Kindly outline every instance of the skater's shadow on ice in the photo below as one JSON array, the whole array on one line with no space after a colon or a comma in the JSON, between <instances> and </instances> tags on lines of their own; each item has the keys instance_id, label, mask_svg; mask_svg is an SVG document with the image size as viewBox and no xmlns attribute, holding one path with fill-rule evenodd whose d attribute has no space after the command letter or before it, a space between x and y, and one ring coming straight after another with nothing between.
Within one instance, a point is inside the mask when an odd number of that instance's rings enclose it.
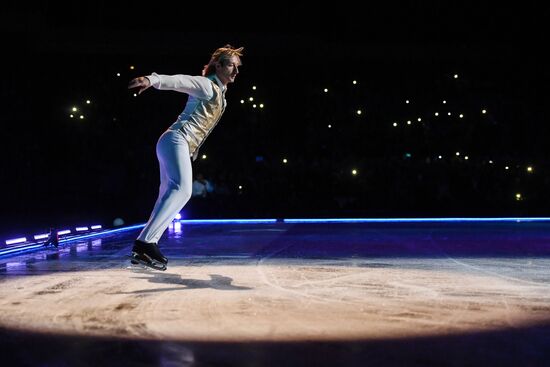
<instances>
[{"instance_id":1,"label":"skater's shadow on ice","mask_svg":"<svg viewBox=\"0 0 550 367\"><path fill-rule=\"evenodd\" d=\"M233 279L229 277L215 274L209 274L211 279L207 280L197 279L184 279L178 274L163 274L151 273L153 274L146 274L151 276L136 278L139 279L147 279L150 283L171 284L178 285L178 287L166 288L147 289L124 293L147 293L168 291L190 289L202 289L207 288L219 290L249 290L252 288L248 287L238 286L232 285Z\"/></svg>"}]
</instances>

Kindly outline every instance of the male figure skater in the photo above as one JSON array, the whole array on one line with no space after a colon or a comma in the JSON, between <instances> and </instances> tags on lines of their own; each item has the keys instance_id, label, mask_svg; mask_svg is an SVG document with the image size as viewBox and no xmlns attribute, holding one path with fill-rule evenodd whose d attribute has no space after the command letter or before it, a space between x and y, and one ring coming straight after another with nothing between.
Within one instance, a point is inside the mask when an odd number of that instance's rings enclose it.
<instances>
[{"instance_id":1,"label":"male figure skater","mask_svg":"<svg viewBox=\"0 0 550 367\"><path fill-rule=\"evenodd\" d=\"M208 64L203 67L202 76L176 75L171 76L154 74L131 79L128 89L137 88L139 94L152 86L157 89L178 91L189 95L186 106L176 121L160 137L156 146L156 153L159 161L161 181L158 198L147 223L135 241L131 254L133 264L139 263L160 270L165 270L168 260L159 250L158 241L176 215L190 199L192 192L192 172L191 157L197 158L199 149L220 119L226 107L225 94L228 84L234 82L239 70L243 48L234 48L229 44L214 51Z\"/></svg>"}]
</instances>

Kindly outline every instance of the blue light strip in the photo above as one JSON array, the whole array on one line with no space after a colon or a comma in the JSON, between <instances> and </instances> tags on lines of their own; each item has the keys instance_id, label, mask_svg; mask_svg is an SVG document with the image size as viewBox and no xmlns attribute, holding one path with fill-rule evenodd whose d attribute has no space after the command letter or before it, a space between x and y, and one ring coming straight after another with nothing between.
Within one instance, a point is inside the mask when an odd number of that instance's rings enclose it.
<instances>
[{"instance_id":1,"label":"blue light strip","mask_svg":"<svg viewBox=\"0 0 550 367\"><path fill-rule=\"evenodd\" d=\"M2 250L0 250L0 257L2 257L8 255L12 255L17 253L21 253L33 251L40 249L44 245L42 244L34 244L32 245L27 245L14 247Z\"/></svg>"},{"instance_id":2,"label":"blue light strip","mask_svg":"<svg viewBox=\"0 0 550 367\"><path fill-rule=\"evenodd\" d=\"M462 222L550 222L550 217L497 217L493 218L337 218L315 219L283 219L283 223L382 223L432 223L441 222L445 223ZM208 219L206 220L180 220L179 222L183 224L272 224L277 222L278 219ZM60 244L117 233L143 228L146 223L120 228L82 235L69 237L59 240ZM34 243L4 249L0 251L0 256L12 255L18 253L22 253L42 249L46 249L41 242L38 244Z\"/></svg>"},{"instance_id":3,"label":"blue light strip","mask_svg":"<svg viewBox=\"0 0 550 367\"><path fill-rule=\"evenodd\" d=\"M272 223L276 223L278 219L214 219L210 220L180 220L180 223L185 224L253 224ZM93 233L82 235L72 236L59 240L59 244L62 244L100 236L134 230L135 229L139 229L144 227L145 223L136 225ZM21 246L0 250L0 256L9 255L40 249L43 245L43 243L38 244L34 243Z\"/></svg>"},{"instance_id":4,"label":"blue light strip","mask_svg":"<svg viewBox=\"0 0 550 367\"><path fill-rule=\"evenodd\" d=\"M116 233L128 231L144 227L145 223L137 225L121 228L99 232L78 236L74 236L59 240L59 244L82 240L85 239ZM46 249L42 243L37 244L28 244L23 246L13 247L1 250L0 251L0 257L6 255L12 255L17 253L21 253L39 249L41 248Z\"/></svg>"},{"instance_id":5,"label":"blue light strip","mask_svg":"<svg viewBox=\"0 0 550 367\"><path fill-rule=\"evenodd\" d=\"M496 217L494 218L337 218L315 219L283 219L284 223L412 223L425 222L423 223L445 222L449 223L456 222L545 222L550 221L550 217L519 217L515 218L505 217Z\"/></svg>"},{"instance_id":6,"label":"blue light strip","mask_svg":"<svg viewBox=\"0 0 550 367\"><path fill-rule=\"evenodd\" d=\"M278 219L219 219L191 220L187 220L181 219L183 220L178 221L183 224L255 224L276 223Z\"/></svg>"},{"instance_id":7,"label":"blue light strip","mask_svg":"<svg viewBox=\"0 0 550 367\"><path fill-rule=\"evenodd\" d=\"M141 228L145 226L145 224L140 224L138 225L137 225L126 227L110 230L78 236L71 237L64 239L60 239L59 242L60 244L63 243L71 242L80 240L90 238L101 236L109 234L124 232L132 230Z\"/></svg>"}]
</instances>

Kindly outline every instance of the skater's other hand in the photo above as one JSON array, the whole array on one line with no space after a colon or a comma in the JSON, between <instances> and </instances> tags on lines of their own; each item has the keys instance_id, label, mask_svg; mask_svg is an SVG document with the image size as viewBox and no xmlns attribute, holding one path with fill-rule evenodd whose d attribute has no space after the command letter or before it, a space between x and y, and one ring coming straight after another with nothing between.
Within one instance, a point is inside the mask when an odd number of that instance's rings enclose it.
<instances>
[{"instance_id":1,"label":"skater's other hand","mask_svg":"<svg viewBox=\"0 0 550 367\"><path fill-rule=\"evenodd\" d=\"M140 94L151 86L151 84L148 78L146 77L138 77L133 79L129 82L128 89L136 88L140 88L138 90L138 94Z\"/></svg>"}]
</instances>

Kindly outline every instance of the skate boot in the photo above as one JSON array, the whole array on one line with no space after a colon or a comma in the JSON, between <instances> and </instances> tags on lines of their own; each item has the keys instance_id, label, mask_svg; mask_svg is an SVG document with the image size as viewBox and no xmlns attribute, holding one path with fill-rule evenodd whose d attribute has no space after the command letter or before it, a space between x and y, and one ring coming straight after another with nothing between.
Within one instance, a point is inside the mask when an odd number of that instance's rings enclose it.
<instances>
[{"instance_id":1,"label":"skate boot","mask_svg":"<svg viewBox=\"0 0 550 367\"><path fill-rule=\"evenodd\" d=\"M166 271L166 264L168 263L168 259L161 253L156 243L148 243L138 240L136 240L132 249L131 262L133 264L141 264L152 268L158 270Z\"/></svg>"}]
</instances>

